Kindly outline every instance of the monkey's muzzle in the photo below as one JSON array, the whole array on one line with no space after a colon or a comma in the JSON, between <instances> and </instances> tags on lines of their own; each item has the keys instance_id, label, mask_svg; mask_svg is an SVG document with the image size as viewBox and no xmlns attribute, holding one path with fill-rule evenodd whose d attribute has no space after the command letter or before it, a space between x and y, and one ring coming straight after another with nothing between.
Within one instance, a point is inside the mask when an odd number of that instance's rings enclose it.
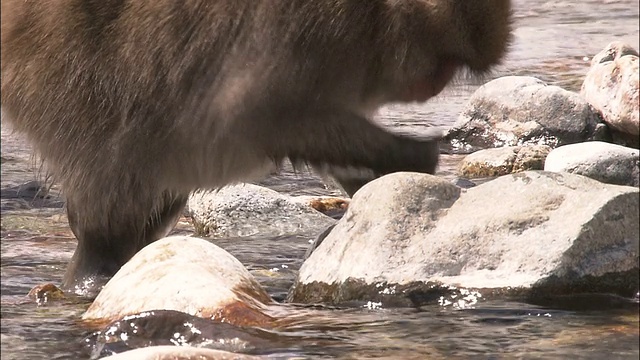
<instances>
[{"instance_id":1,"label":"monkey's muzzle","mask_svg":"<svg viewBox=\"0 0 640 360\"><path fill-rule=\"evenodd\" d=\"M443 61L438 67L436 72L432 75L413 83L405 92L401 94L400 101L407 102L424 102L440 93L451 80L460 66L456 61Z\"/></svg>"}]
</instances>

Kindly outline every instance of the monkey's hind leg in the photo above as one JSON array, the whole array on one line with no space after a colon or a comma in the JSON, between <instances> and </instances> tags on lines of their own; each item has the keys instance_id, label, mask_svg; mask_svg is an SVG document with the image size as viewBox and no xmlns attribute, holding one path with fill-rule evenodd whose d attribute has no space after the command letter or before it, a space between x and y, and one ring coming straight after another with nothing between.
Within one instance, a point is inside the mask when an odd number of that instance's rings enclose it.
<instances>
[{"instance_id":1,"label":"monkey's hind leg","mask_svg":"<svg viewBox=\"0 0 640 360\"><path fill-rule=\"evenodd\" d=\"M67 200L67 213L70 226L78 241L77 247L64 275L62 289L82 296L91 298L95 297L105 283L136 253L145 246L165 236L172 230L182 213L188 199L186 195L172 193L167 191L152 201L145 202L129 207L113 206L109 209L94 209L86 202L80 203L71 196ZM96 214L109 217L106 221Z\"/></svg>"}]
</instances>

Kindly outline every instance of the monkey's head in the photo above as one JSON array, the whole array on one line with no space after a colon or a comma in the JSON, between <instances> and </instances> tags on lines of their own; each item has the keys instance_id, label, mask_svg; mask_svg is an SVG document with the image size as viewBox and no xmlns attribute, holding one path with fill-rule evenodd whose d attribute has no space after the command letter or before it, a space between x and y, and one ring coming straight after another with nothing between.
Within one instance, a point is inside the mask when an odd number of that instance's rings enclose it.
<instances>
[{"instance_id":1,"label":"monkey's head","mask_svg":"<svg viewBox=\"0 0 640 360\"><path fill-rule=\"evenodd\" d=\"M387 44L386 49L392 49L382 56L386 64L394 63L394 72L385 74L396 89L395 101L424 101L438 94L452 78L459 69L466 68L471 75L482 75L486 73L504 57L509 43L511 31L511 0L387 0L390 27L384 30L392 36L386 37L395 42Z\"/></svg>"},{"instance_id":2,"label":"monkey's head","mask_svg":"<svg viewBox=\"0 0 640 360\"><path fill-rule=\"evenodd\" d=\"M440 36L444 43L444 57L462 64L474 72L482 73L487 71L494 65L500 62L506 52L511 35L511 0L476 0L472 1L458 0L443 2L432 2L444 8L443 10L451 13L450 31L445 30Z\"/></svg>"}]
</instances>

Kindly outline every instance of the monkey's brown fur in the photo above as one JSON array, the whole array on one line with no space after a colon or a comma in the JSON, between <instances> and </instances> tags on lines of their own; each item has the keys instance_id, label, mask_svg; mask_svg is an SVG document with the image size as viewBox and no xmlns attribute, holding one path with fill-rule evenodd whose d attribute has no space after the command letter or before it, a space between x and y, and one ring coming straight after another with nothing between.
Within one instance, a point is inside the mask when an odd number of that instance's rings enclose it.
<instances>
[{"instance_id":1,"label":"monkey's brown fur","mask_svg":"<svg viewBox=\"0 0 640 360\"><path fill-rule=\"evenodd\" d=\"M509 37L509 0L46 0L2 0L1 64L2 86L2 110L15 129L26 134L54 171L66 194L70 225L79 242L62 285L79 293L112 274L143 246L167 234L179 216L191 191L204 188L211 189L260 177L285 158L318 166L367 168L379 174L402 170L434 173L439 155L436 139L417 139L389 133L367 120L380 105L397 101L423 101L441 91L458 67L464 67L481 74L502 59Z\"/></svg>"}]
</instances>

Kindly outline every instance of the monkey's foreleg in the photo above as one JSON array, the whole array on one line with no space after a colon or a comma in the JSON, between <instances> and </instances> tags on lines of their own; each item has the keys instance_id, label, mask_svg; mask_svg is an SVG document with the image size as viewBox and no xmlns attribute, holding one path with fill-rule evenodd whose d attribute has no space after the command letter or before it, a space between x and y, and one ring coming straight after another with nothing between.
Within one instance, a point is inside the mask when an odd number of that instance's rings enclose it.
<instances>
[{"instance_id":1,"label":"monkey's foreleg","mask_svg":"<svg viewBox=\"0 0 640 360\"><path fill-rule=\"evenodd\" d=\"M344 112L324 112L320 111L311 116L306 116L286 126L279 127L279 138L288 140L275 142L266 145L271 147L269 151L278 154L284 153L294 162L306 162L316 169L333 177L351 197L362 186L369 181L386 174L401 171L411 171L435 174L439 156L438 137L434 135L423 138L390 133L363 117Z\"/></svg>"},{"instance_id":2,"label":"monkey's foreleg","mask_svg":"<svg viewBox=\"0 0 640 360\"><path fill-rule=\"evenodd\" d=\"M434 139L421 139L406 137L402 146L405 148L399 150L397 146L389 148L389 151L398 152L398 162L393 166L387 166L383 164L372 168L365 168L345 167L326 165L315 168L321 173L326 174L335 180L351 198L363 185L379 177L393 172L404 171L410 171L434 174L437 166L437 158L432 161L426 160L423 165L417 164L411 157L424 156L428 158L439 153L438 141ZM399 154L407 154L406 158Z\"/></svg>"},{"instance_id":3,"label":"monkey's foreleg","mask_svg":"<svg viewBox=\"0 0 640 360\"><path fill-rule=\"evenodd\" d=\"M144 202L135 207L120 206L116 203L109 209L97 209L91 207L100 206L98 202L90 203L85 201L81 203L71 194L67 200L67 212L70 226L78 241L77 247L65 273L62 286L64 290L88 297L95 297L105 283L137 252L150 243L167 235L176 224L187 202L187 196L166 192L150 203ZM141 206L148 206L148 211L139 211ZM103 214L104 218L99 218L98 214Z\"/></svg>"}]
</instances>

